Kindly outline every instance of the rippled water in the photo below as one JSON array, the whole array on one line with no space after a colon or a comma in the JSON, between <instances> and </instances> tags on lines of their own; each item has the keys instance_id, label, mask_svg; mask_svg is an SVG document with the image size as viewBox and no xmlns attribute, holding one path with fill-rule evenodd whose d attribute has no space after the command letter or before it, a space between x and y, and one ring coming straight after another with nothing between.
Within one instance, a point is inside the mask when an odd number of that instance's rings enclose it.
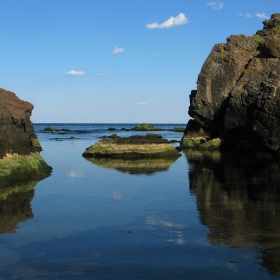
<instances>
[{"instance_id":1,"label":"rippled water","mask_svg":"<svg viewBox=\"0 0 280 280\"><path fill-rule=\"evenodd\" d=\"M42 156L53 169L52 175L41 182L29 182L23 185L13 186L0 192L0 279L248 279L274 279L280 276L280 173L278 162L268 162L216 152L183 151L181 157L174 162L166 161L90 161L83 158L82 154L85 149L100 139L99 137L116 133L121 136L125 136L145 133L128 130L136 125L130 124L51 124L58 129L70 129L65 133L40 133L49 124L36 124L35 129L43 148ZM157 132L170 140L181 140L182 133L172 132L173 127L185 125L157 124L165 130ZM117 130L108 130L109 127Z\"/></svg>"}]
</instances>

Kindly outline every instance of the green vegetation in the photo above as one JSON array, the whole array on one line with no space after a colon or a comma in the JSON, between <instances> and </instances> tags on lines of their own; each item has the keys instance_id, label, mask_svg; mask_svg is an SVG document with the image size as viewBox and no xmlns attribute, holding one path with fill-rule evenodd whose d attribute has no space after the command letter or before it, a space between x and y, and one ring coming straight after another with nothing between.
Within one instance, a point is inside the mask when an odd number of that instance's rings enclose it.
<instances>
[{"instance_id":1,"label":"green vegetation","mask_svg":"<svg viewBox=\"0 0 280 280\"><path fill-rule=\"evenodd\" d=\"M259 46L261 46L264 42L264 38L259 35L255 35L254 38L258 45Z\"/></svg>"},{"instance_id":2,"label":"green vegetation","mask_svg":"<svg viewBox=\"0 0 280 280\"><path fill-rule=\"evenodd\" d=\"M182 147L185 148L190 148L195 149L199 147L200 145L206 141L206 139L202 137L198 137L194 138L184 138L182 142Z\"/></svg>"},{"instance_id":3,"label":"green vegetation","mask_svg":"<svg viewBox=\"0 0 280 280\"><path fill-rule=\"evenodd\" d=\"M278 26L277 24L274 28L273 26L273 29L272 29L274 33L276 36L280 36L280 23Z\"/></svg>"},{"instance_id":4,"label":"green vegetation","mask_svg":"<svg viewBox=\"0 0 280 280\"><path fill-rule=\"evenodd\" d=\"M48 132L55 132L59 130L51 126L49 126L43 129L45 130L43 131Z\"/></svg>"},{"instance_id":5,"label":"green vegetation","mask_svg":"<svg viewBox=\"0 0 280 280\"><path fill-rule=\"evenodd\" d=\"M254 53L253 51L253 56L256 57L260 55L262 53L258 50L257 49Z\"/></svg>"},{"instance_id":6,"label":"green vegetation","mask_svg":"<svg viewBox=\"0 0 280 280\"><path fill-rule=\"evenodd\" d=\"M39 138L33 138L31 139L33 147L35 148L35 150L39 152L40 151L42 151L42 148L40 143L38 139Z\"/></svg>"},{"instance_id":7,"label":"green vegetation","mask_svg":"<svg viewBox=\"0 0 280 280\"><path fill-rule=\"evenodd\" d=\"M111 158L159 158L178 157L182 155L170 144L127 144L117 144L112 141L114 140L102 140L91 146L83 153L83 157L93 157L100 158L104 157Z\"/></svg>"},{"instance_id":8,"label":"green vegetation","mask_svg":"<svg viewBox=\"0 0 280 280\"><path fill-rule=\"evenodd\" d=\"M46 164L46 163L38 152L35 152L30 155L26 156L15 154L9 155L0 160L0 187L5 186L11 183L20 182L26 181L34 179L41 179L46 177L50 175L52 168Z\"/></svg>"},{"instance_id":9,"label":"green vegetation","mask_svg":"<svg viewBox=\"0 0 280 280\"><path fill-rule=\"evenodd\" d=\"M184 132L185 130L185 128L179 127L175 127L173 130L173 131L178 132Z\"/></svg>"},{"instance_id":10,"label":"green vegetation","mask_svg":"<svg viewBox=\"0 0 280 280\"><path fill-rule=\"evenodd\" d=\"M105 139L107 138L112 139L120 138L120 136L119 136L115 133L108 136L106 135L99 137Z\"/></svg>"},{"instance_id":11,"label":"green vegetation","mask_svg":"<svg viewBox=\"0 0 280 280\"><path fill-rule=\"evenodd\" d=\"M162 135L157 134L153 133L146 133L146 135L144 136L149 137L162 138Z\"/></svg>"},{"instance_id":12,"label":"green vegetation","mask_svg":"<svg viewBox=\"0 0 280 280\"><path fill-rule=\"evenodd\" d=\"M206 139L202 137L197 137L195 138L184 138L182 142L181 143L182 148L184 149L188 149L207 150L216 150L220 148L221 144L221 140L220 138L216 138L209 140Z\"/></svg>"},{"instance_id":13,"label":"green vegetation","mask_svg":"<svg viewBox=\"0 0 280 280\"><path fill-rule=\"evenodd\" d=\"M138 125L134 128L133 129L133 130L140 131L161 131L161 129L155 126L150 125L146 123L143 123Z\"/></svg>"}]
</instances>

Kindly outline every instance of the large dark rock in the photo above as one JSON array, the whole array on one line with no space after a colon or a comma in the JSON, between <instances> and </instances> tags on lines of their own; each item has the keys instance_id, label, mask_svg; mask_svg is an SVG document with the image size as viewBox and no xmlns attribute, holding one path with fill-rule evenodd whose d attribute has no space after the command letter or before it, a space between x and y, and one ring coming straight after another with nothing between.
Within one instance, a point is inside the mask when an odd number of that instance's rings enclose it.
<instances>
[{"instance_id":1,"label":"large dark rock","mask_svg":"<svg viewBox=\"0 0 280 280\"><path fill-rule=\"evenodd\" d=\"M6 187L16 183L17 182L25 182L33 179L40 180L50 175L52 167L48 166L41 156L38 151L41 150L40 144L34 132L33 124L30 120L33 105L25 101L21 100L13 93L0 88L0 188Z\"/></svg>"},{"instance_id":2,"label":"large dark rock","mask_svg":"<svg viewBox=\"0 0 280 280\"><path fill-rule=\"evenodd\" d=\"M38 146L33 143L38 143L37 138L34 132L33 124L30 120L31 112L32 114L33 105L28 102L20 100L13 92L7 91L3 89L0 89L0 127L1 131L0 136L0 159L7 154L15 153L23 155L27 155L34 151Z\"/></svg>"},{"instance_id":3,"label":"large dark rock","mask_svg":"<svg viewBox=\"0 0 280 280\"><path fill-rule=\"evenodd\" d=\"M222 145L237 147L243 149L257 151L269 151L275 154L279 154L280 140L280 20L280 14L273 14L270 20L263 21L265 27L253 36L240 35L227 37L227 43L222 43L215 45L205 62L198 77L197 90L191 91L190 100L189 114L193 119L188 124L185 131L183 140L193 135L206 137L210 139L220 137Z\"/></svg>"}]
</instances>

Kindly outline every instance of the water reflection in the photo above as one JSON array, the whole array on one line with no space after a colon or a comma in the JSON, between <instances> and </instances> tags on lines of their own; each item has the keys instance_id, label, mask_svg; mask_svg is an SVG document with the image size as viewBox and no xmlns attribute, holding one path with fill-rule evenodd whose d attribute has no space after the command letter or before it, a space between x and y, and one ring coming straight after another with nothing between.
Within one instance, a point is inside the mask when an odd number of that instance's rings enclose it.
<instances>
[{"instance_id":1,"label":"water reflection","mask_svg":"<svg viewBox=\"0 0 280 280\"><path fill-rule=\"evenodd\" d=\"M197 203L197 208L199 212L201 223L209 228L208 241L214 245L225 245L236 248L241 247L252 247L262 253L261 262L270 274L280 274L280 173L280 168L278 162L259 160L255 158L244 157L239 157L228 154L222 155L218 152L204 152L190 151L185 152L191 168L189 172L190 186L190 190L196 195Z\"/></svg>"},{"instance_id":2,"label":"water reflection","mask_svg":"<svg viewBox=\"0 0 280 280\"><path fill-rule=\"evenodd\" d=\"M18 225L18 223L23 222L33 217L32 211L30 203L33 198L34 194L34 188L38 181L32 181L27 183L19 185L14 185L13 187L5 188L0 188L0 234L6 233L10 233L14 232Z\"/></svg>"},{"instance_id":3,"label":"water reflection","mask_svg":"<svg viewBox=\"0 0 280 280\"><path fill-rule=\"evenodd\" d=\"M104 168L112 168L124 173L128 173L133 175L136 174L142 174L151 175L157 172L167 171L169 168L177 159L172 158L168 158L162 159L163 158L151 159L120 159L98 158L100 159L94 158L84 158L96 165L102 166Z\"/></svg>"}]
</instances>

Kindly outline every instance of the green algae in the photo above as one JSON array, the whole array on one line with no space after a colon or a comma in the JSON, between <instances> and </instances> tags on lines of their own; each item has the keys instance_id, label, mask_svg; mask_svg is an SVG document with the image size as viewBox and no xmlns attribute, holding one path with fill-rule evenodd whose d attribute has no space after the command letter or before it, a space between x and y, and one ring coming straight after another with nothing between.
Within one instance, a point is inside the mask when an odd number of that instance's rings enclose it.
<instances>
[{"instance_id":1,"label":"green algae","mask_svg":"<svg viewBox=\"0 0 280 280\"><path fill-rule=\"evenodd\" d=\"M146 136L147 137L151 137L162 138L162 135L154 133L146 133L145 137Z\"/></svg>"},{"instance_id":2,"label":"green algae","mask_svg":"<svg viewBox=\"0 0 280 280\"><path fill-rule=\"evenodd\" d=\"M185 128L179 127L174 127L173 131L176 132L184 132L185 130Z\"/></svg>"},{"instance_id":3,"label":"green algae","mask_svg":"<svg viewBox=\"0 0 280 280\"><path fill-rule=\"evenodd\" d=\"M140 131L161 131L161 129L155 126L149 125L151 124L143 123L141 124L140 124L134 127L133 130Z\"/></svg>"},{"instance_id":4,"label":"green algae","mask_svg":"<svg viewBox=\"0 0 280 280\"><path fill-rule=\"evenodd\" d=\"M36 152L29 155L24 155L26 156L16 154L8 155L2 159L0 159L0 187L6 186L12 183L26 181L34 179L41 179L46 177L50 175L52 168L46 164L46 163L38 152Z\"/></svg>"},{"instance_id":5,"label":"green algae","mask_svg":"<svg viewBox=\"0 0 280 280\"><path fill-rule=\"evenodd\" d=\"M124 158L147 158L174 157L178 157L182 155L171 145L162 147L159 145L152 145L148 144L138 145L118 145L108 142L104 146L102 141L93 145L86 149L86 150L83 154L84 157L95 157L99 158L101 157Z\"/></svg>"}]
</instances>

